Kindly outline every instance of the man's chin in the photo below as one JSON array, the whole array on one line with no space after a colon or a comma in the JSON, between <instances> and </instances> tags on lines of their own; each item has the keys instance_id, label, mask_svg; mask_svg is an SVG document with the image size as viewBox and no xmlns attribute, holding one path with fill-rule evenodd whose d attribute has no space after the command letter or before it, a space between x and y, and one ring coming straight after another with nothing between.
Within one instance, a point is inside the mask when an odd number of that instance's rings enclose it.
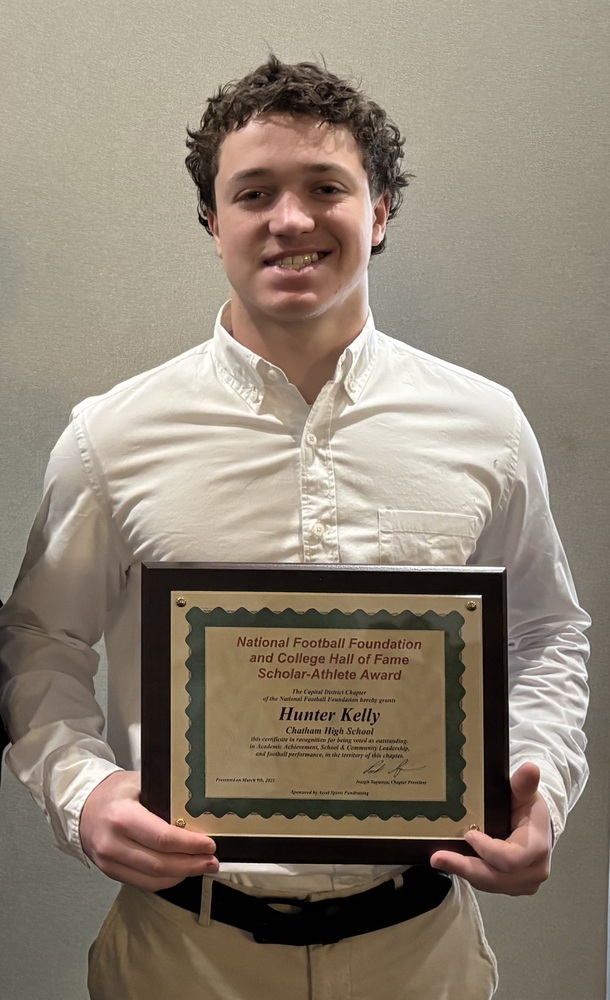
<instances>
[{"instance_id":1,"label":"man's chin","mask_svg":"<svg viewBox=\"0 0 610 1000\"><path fill-rule=\"evenodd\" d=\"M256 304L253 310L247 310L259 320L290 324L316 320L330 311L332 307L328 302L320 302L319 297L305 294L298 296L286 296L283 300L270 303Z\"/></svg>"}]
</instances>

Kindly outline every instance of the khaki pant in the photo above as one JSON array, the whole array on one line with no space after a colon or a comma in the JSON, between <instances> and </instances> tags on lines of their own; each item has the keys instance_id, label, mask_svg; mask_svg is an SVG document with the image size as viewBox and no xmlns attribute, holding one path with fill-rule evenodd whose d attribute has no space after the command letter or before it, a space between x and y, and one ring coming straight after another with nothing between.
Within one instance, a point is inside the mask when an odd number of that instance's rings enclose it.
<instances>
[{"instance_id":1,"label":"khaki pant","mask_svg":"<svg viewBox=\"0 0 610 1000\"><path fill-rule=\"evenodd\" d=\"M151 894L126 886L122 888L89 955L89 987L92 1000L253 1000L489 1000L497 986L496 962L484 935L479 910L470 886L456 879L452 890L437 909L392 927L346 939L335 944L304 947L256 943L248 933L207 918L205 903L199 917ZM347 893L313 893L310 898L323 898Z\"/></svg>"}]
</instances>

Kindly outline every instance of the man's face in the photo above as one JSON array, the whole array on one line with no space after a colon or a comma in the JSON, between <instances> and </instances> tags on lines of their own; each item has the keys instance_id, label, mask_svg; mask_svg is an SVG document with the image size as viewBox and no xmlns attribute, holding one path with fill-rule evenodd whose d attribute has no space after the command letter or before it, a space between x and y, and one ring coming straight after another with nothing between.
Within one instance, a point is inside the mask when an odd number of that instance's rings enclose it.
<instances>
[{"instance_id":1,"label":"man's face","mask_svg":"<svg viewBox=\"0 0 610 1000\"><path fill-rule=\"evenodd\" d=\"M216 212L207 216L233 292L233 300L259 330L271 321L283 325L326 317L340 324L363 322L368 304L367 270L371 247L382 242L387 218L387 199L382 196L373 203L359 147L348 129L329 126L313 118L274 114L250 120L245 127L228 135L221 146L215 186Z\"/></svg>"}]
</instances>

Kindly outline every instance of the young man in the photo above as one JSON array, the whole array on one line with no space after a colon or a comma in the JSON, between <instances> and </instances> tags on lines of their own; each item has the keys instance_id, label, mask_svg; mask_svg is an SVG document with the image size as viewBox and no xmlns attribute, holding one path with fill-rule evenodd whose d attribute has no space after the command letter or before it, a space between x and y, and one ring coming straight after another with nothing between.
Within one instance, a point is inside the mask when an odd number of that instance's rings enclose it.
<instances>
[{"instance_id":1,"label":"young man","mask_svg":"<svg viewBox=\"0 0 610 1000\"><path fill-rule=\"evenodd\" d=\"M408 176L401 172L402 139L382 110L352 86L313 64L285 65L272 57L254 73L218 92L208 103L199 131L189 132L187 165L198 187L200 220L213 237L233 290L218 316L213 340L78 407L51 457L43 503L2 629L3 703L14 743L8 761L46 810L59 847L94 864L124 885L90 957L90 989L93 999L201 994L212 1000L285 996L483 1000L495 991L496 973L471 888L510 894L534 893L549 873L551 847L586 779L584 745L586 614L578 607L566 560L549 511L543 464L533 435L509 391L376 332L368 307L368 260L383 249L387 222L397 211ZM218 865L210 838L167 825L139 804L139 565L143 560L508 566L511 694L512 834L504 843L477 832L468 835L477 857L438 852L427 869L376 866ZM256 917L266 898L333 900L321 931L293 945L276 910L274 941L256 942ZM108 741L101 738L103 719L91 686L98 660L91 647L105 634L109 666Z\"/></svg>"}]
</instances>

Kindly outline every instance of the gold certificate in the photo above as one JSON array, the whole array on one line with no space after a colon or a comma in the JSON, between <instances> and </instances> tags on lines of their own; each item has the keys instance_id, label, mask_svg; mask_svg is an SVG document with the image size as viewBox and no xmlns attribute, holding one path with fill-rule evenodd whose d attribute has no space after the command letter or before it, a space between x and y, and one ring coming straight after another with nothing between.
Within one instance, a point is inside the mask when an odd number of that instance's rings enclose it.
<instances>
[{"instance_id":1,"label":"gold certificate","mask_svg":"<svg viewBox=\"0 0 610 1000\"><path fill-rule=\"evenodd\" d=\"M468 851L463 835L473 827L501 836L508 834L505 614L503 571L379 567L231 566L147 564L143 571L143 801L170 822L211 835L223 860L375 862L423 860L440 845Z\"/></svg>"}]
</instances>

